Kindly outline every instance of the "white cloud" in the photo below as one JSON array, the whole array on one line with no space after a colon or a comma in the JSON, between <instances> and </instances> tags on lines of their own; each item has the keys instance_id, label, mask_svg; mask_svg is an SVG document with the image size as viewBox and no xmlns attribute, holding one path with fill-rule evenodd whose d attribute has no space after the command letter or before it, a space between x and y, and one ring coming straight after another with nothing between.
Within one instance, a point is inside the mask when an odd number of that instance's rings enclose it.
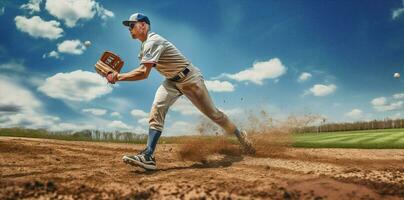
<instances>
[{"instance_id":1,"label":"white cloud","mask_svg":"<svg viewBox=\"0 0 404 200\"><path fill-rule=\"evenodd\" d=\"M206 86L209 91L216 92L233 92L234 90L234 85L227 81L212 80L214 81L206 80L208 81L205 81Z\"/></svg>"},{"instance_id":2,"label":"white cloud","mask_svg":"<svg viewBox=\"0 0 404 200\"><path fill-rule=\"evenodd\" d=\"M136 118L144 118L149 116L150 115L142 110L137 109L133 109L131 112L131 115L135 117Z\"/></svg>"},{"instance_id":3,"label":"white cloud","mask_svg":"<svg viewBox=\"0 0 404 200\"><path fill-rule=\"evenodd\" d=\"M4 14L5 12L5 7L1 7L0 10L0 16Z\"/></svg>"},{"instance_id":4,"label":"white cloud","mask_svg":"<svg viewBox=\"0 0 404 200\"><path fill-rule=\"evenodd\" d=\"M74 27L79 20L88 20L93 18L96 14L104 20L114 16L113 12L110 11L104 8L97 2L93 0L47 0L45 6L46 10L52 15L59 19L64 21L68 27Z\"/></svg>"},{"instance_id":5,"label":"white cloud","mask_svg":"<svg viewBox=\"0 0 404 200\"><path fill-rule=\"evenodd\" d=\"M58 52L53 50L54 51L48 52L50 53L45 54L41 57L46 58L52 57L51 58L59 59L60 57L59 53Z\"/></svg>"},{"instance_id":6,"label":"white cloud","mask_svg":"<svg viewBox=\"0 0 404 200\"><path fill-rule=\"evenodd\" d=\"M400 8L393 10L392 15L392 19L395 20L399 18L404 12L404 8Z\"/></svg>"},{"instance_id":7,"label":"white cloud","mask_svg":"<svg viewBox=\"0 0 404 200\"><path fill-rule=\"evenodd\" d=\"M196 134L196 129L195 125L185 121L174 121L176 122L172 123L170 127L166 128L167 132L167 135L191 135Z\"/></svg>"},{"instance_id":8,"label":"white cloud","mask_svg":"<svg viewBox=\"0 0 404 200\"><path fill-rule=\"evenodd\" d=\"M361 117L362 117L363 111L359 109L354 109L349 112L344 114L348 117L357 119Z\"/></svg>"},{"instance_id":9,"label":"white cloud","mask_svg":"<svg viewBox=\"0 0 404 200\"><path fill-rule=\"evenodd\" d=\"M121 121L117 120L114 120L108 124L108 127L112 129L125 131L126 130L130 130L134 128L130 126Z\"/></svg>"},{"instance_id":10,"label":"white cloud","mask_svg":"<svg viewBox=\"0 0 404 200\"><path fill-rule=\"evenodd\" d=\"M173 111L181 113L183 115L198 115L201 113L197 109L187 98L183 97L180 97L171 107L171 108Z\"/></svg>"},{"instance_id":11,"label":"white cloud","mask_svg":"<svg viewBox=\"0 0 404 200\"><path fill-rule=\"evenodd\" d=\"M137 121L139 123L137 124L144 125L148 125L149 123L149 118L147 117L143 118L142 118Z\"/></svg>"},{"instance_id":12,"label":"white cloud","mask_svg":"<svg viewBox=\"0 0 404 200\"><path fill-rule=\"evenodd\" d=\"M49 115L43 111L44 104L28 89L23 86L23 84L20 84L18 79L16 79L0 75L0 127L13 127L36 128L34 129L41 128L56 131L74 130L93 129L99 129L110 122L102 119L96 119L93 121L85 120L85 125L81 121L78 123L63 122L59 117Z\"/></svg>"},{"instance_id":13,"label":"white cloud","mask_svg":"<svg viewBox=\"0 0 404 200\"><path fill-rule=\"evenodd\" d=\"M49 54L49 57L59 58L59 53L55 51L51 51Z\"/></svg>"},{"instance_id":14,"label":"white cloud","mask_svg":"<svg viewBox=\"0 0 404 200\"><path fill-rule=\"evenodd\" d=\"M114 13L111 11L106 9L101 5L97 2L96 5L95 10L96 8L97 14L101 19L106 20L106 19L114 17Z\"/></svg>"},{"instance_id":15,"label":"white cloud","mask_svg":"<svg viewBox=\"0 0 404 200\"><path fill-rule=\"evenodd\" d=\"M25 67L21 61L12 60L7 63L0 64L0 69L3 70L13 71L17 72L21 72L25 70Z\"/></svg>"},{"instance_id":16,"label":"white cloud","mask_svg":"<svg viewBox=\"0 0 404 200\"><path fill-rule=\"evenodd\" d=\"M85 44L79 40L75 39L77 40L66 40L62 42L57 44L57 51L54 50L42 56L43 58L47 58L51 57L57 59L61 58L60 55L60 53L64 53L68 54L79 55L83 54L86 49L87 49Z\"/></svg>"},{"instance_id":17,"label":"white cloud","mask_svg":"<svg viewBox=\"0 0 404 200\"><path fill-rule=\"evenodd\" d=\"M133 131L138 134L147 134L147 129L143 127L139 126L135 127Z\"/></svg>"},{"instance_id":18,"label":"white cloud","mask_svg":"<svg viewBox=\"0 0 404 200\"><path fill-rule=\"evenodd\" d=\"M120 113L118 112L114 112L110 113L110 116L113 117L121 118L122 117Z\"/></svg>"},{"instance_id":19,"label":"white cloud","mask_svg":"<svg viewBox=\"0 0 404 200\"><path fill-rule=\"evenodd\" d=\"M395 114L390 116L389 118L394 119L401 119L401 113L397 112L399 113L395 113Z\"/></svg>"},{"instance_id":20,"label":"white cloud","mask_svg":"<svg viewBox=\"0 0 404 200\"><path fill-rule=\"evenodd\" d=\"M388 103L384 105L374 106L374 109L380 112L385 111L389 111L398 110L403 108L403 103L404 103L403 101L400 101L396 102Z\"/></svg>"},{"instance_id":21,"label":"white cloud","mask_svg":"<svg viewBox=\"0 0 404 200\"><path fill-rule=\"evenodd\" d=\"M40 2L41 4L42 0L29 0L29 2L20 6L21 9L24 9L29 11L30 13L31 14L35 12L39 12L40 10Z\"/></svg>"},{"instance_id":22,"label":"white cloud","mask_svg":"<svg viewBox=\"0 0 404 200\"><path fill-rule=\"evenodd\" d=\"M138 119L137 122L138 124L143 125L148 125L149 123L149 113L147 113L142 110L137 109L133 109L131 112L131 115L136 118Z\"/></svg>"},{"instance_id":23,"label":"white cloud","mask_svg":"<svg viewBox=\"0 0 404 200\"><path fill-rule=\"evenodd\" d=\"M117 97L107 97L105 100L105 104L114 105L114 111L117 111L121 113L125 113L132 108L136 106L133 105L133 101L129 99Z\"/></svg>"},{"instance_id":24,"label":"white cloud","mask_svg":"<svg viewBox=\"0 0 404 200\"><path fill-rule=\"evenodd\" d=\"M264 80L267 79L275 79L281 76L286 73L287 69L281 62L278 58L274 58L267 61L259 62L254 63L252 67L234 74L226 74L220 75L239 81L249 81L256 84L261 85L262 85Z\"/></svg>"},{"instance_id":25,"label":"white cloud","mask_svg":"<svg viewBox=\"0 0 404 200\"><path fill-rule=\"evenodd\" d=\"M59 43L57 48L60 53L64 53L78 55L82 54L86 48L84 44L79 40L66 40L61 43Z\"/></svg>"},{"instance_id":26,"label":"white cloud","mask_svg":"<svg viewBox=\"0 0 404 200\"><path fill-rule=\"evenodd\" d=\"M0 127L15 127L38 128L47 128L53 125L59 121L59 117L50 116L42 112L42 102L37 99L33 94L33 93L18 83L13 79L6 77L0 76L0 122L1 120Z\"/></svg>"},{"instance_id":27,"label":"white cloud","mask_svg":"<svg viewBox=\"0 0 404 200\"><path fill-rule=\"evenodd\" d=\"M12 80L5 77L1 77L0 82L0 106L2 106L2 108L9 107L14 107L16 111L23 110L27 110L31 111L31 110L39 108L42 105L40 101L36 99L32 93L28 90L17 84Z\"/></svg>"},{"instance_id":28,"label":"white cloud","mask_svg":"<svg viewBox=\"0 0 404 200\"><path fill-rule=\"evenodd\" d=\"M395 99L404 99L404 93L396 93L398 94L394 94L393 97Z\"/></svg>"},{"instance_id":29,"label":"white cloud","mask_svg":"<svg viewBox=\"0 0 404 200\"><path fill-rule=\"evenodd\" d=\"M56 21L52 20L50 21L46 21L42 20L39 16L34 16L30 18L27 18L23 16L16 16L15 19L17 29L23 32L27 33L31 36L35 38L46 38L51 40L56 39L62 36L63 34L63 29L59 27L60 23Z\"/></svg>"},{"instance_id":30,"label":"white cloud","mask_svg":"<svg viewBox=\"0 0 404 200\"><path fill-rule=\"evenodd\" d=\"M375 98L371 101L371 105L372 103L374 109L380 112L387 111L399 110L399 109L403 108L404 101L390 102L389 103L385 97L377 97L379 98ZM402 94L396 94L392 96L395 99L400 99L402 96Z\"/></svg>"},{"instance_id":31,"label":"white cloud","mask_svg":"<svg viewBox=\"0 0 404 200\"><path fill-rule=\"evenodd\" d=\"M89 130L96 130L97 128L98 127L92 124L80 124L70 123L60 122L62 123L57 123L49 127L49 130L54 131L72 131Z\"/></svg>"},{"instance_id":32,"label":"white cloud","mask_svg":"<svg viewBox=\"0 0 404 200\"><path fill-rule=\"evenodd\" d=\"M35 128L44 128L46 129L53 126L58 123L60 119L57 117L47 115L43 113L37 112L22 112L24 113L20 113L8 116L7 122L3 123L2 124L3 127L16 127Z\"/></svg>"},{"instance_id":33,"label":"white cloud","mask_svg":"<svg viewBox=\"0 0 404 200\"><path fill-rule=\"evenodd\" d=\"M64 20L67 26L70 27L74 27L79 19L91 19L95 15L95 11L93 7L95 6L95 1L89 0L47 0L45 6L46 10L52 15L61 20Z\"/></svg>"},{"instance_id":34,"label":"white cloud","mask_svg":"<svg viewBox=\"0 0 404 200\"><path fill-rule=\"evenodd\" d=\"M300 76L299 75L298 82L303 82L308 80L313 76L311 74L307 72L303 72Z\"/></svg>"},{"instance_id":35,"label":"white cloud","mask_svg":"<svg viewBox=\"0 0 404 200\"><path fill-rule=\"evenodd\" d=\"M310 93L311 93L315 96L326 96L331 94L335 92L337 88L334 84L326 85L320 84L316 84L316 85L309 89Z\"/></svg>"},{"instance_id":36,"label":"white cloud","mask_svg":"<svg viewBox=\"0 0 404 200\"><path fill-rule=\"evenodd\" d=\"M46 81L37 89L50 97L64 100L79 101L90 101L96 98L109 93L113 90L107 83L106 80L97 74L92 72L78 70L73 72L65 73L59 73L46 79Z\"/></svg>"},{"instance_id":37,"label":"white cloud","mask_svg":"<svg viewBox=\"0 0 404 200\"><path fill-rule=\"evenodd\" d=\"M379 97L374 99L371 101L371 104L374 106L382 106L386 104L386 98L384 97Z\"/></svg>"},{"instance_id":38,"label":"white cloud","mask_svg":"<svg viewBox=\"0 0 404 200\"><path fill-rule=\"evenodd\" d=\"M86 109L82 109L82 111L87 113L91 113L92 115L101 116L106 114L107 110L103 109L92 108L88 108Z\"/></svg>"},{"instance_id":39,"label":"white cloud","mask_svg":"<svg viewBox=\"0 0 404 200\"><path fill-rule=\"evenodd\" d=\"M404 0L402 0L402 7L400 8L394 9L392 12L392 19L394 20L399 18L404 12Z\"/></svg>"}]
</instances>

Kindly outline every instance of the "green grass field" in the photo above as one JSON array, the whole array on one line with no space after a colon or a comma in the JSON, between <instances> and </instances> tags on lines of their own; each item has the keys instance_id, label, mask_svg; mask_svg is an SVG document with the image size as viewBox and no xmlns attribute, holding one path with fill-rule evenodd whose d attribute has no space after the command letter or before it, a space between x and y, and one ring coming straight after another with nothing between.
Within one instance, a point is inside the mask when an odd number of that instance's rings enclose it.
<instances>
[{"instance_id":1,"label":"green grass field","mask_svg":"<svg viewBox=\"0 0 404 200\"><path fill-rule=\"evenodd\" d=\"M404 149L404 129L380 129L378 130L352 131L342 132L316 133L304 134L296 135L295 138L294 147L324 148L352 148L375 149Z\"/></svg>"}]
</instances>

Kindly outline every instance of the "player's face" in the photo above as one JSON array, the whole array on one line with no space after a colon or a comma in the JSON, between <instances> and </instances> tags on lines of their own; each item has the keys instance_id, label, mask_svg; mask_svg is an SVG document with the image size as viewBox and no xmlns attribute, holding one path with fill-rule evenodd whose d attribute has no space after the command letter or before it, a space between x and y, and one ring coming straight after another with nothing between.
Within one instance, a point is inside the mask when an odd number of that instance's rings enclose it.
<instances>
[{"instance_id":1,"label":"player's face","mask_svg":"<svg viewBox=\"0 0 404 200\"><path fill-rule=\"evenodd\" d=\"M146 23L142 22L134 22L130 24L129 28L131 35L133 39L139 39L144 37L146 32Z\"/></svg>"},{"instance_id":2,"label":"player's face","mask_svg":"<svg viewBox=\"0 0 404 200\"><path fill-rule=\"evenodd\" d=\"M139 34L139 26L136 24L140 24L137 22L132 22L129 26L129 30L133 39L137 39L139 37L137 37Z\"/></svg>"}]
</instances>

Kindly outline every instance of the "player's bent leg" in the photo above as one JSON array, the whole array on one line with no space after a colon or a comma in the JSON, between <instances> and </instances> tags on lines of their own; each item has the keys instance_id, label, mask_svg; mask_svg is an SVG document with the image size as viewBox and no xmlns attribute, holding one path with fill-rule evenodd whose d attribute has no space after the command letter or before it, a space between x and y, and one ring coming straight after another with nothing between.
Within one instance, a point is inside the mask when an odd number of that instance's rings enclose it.
<instances>
[{"instance_id":1,"label":"player's bent leg","mask_svg":"<svg viewBox=\"0 0 404 200\"><path fill-rule=\"evenodd\" d=\"M147 147L137 155L126 155L122 158L125 163L128 164L141 167L148 170L152 170L156 169L156 163L155 159L153 155L164 126L164 122L166 114L170 106L178 99L181 94L175 86L174 84L170 84L166 80L157 90L150 114L149 119L149 132L147 142Z\"/></svg>"},{"instance_id":2,"label":"player's bent leg","mask_svg":"<svg viewBox=\"0 0 404 200\"><path fill-rule=\"evenodd\" d=\"M180 89L195 106L203 113L209 118L224 129L227 134L235 134L243 148L243 152L250 154L254 154L255 150L250 141L248 140L246 132L238 130L234 123L222 112L216 108L209 94L203 79L202 77L196 77L200 80L190 82L182 87L180 84Z\"/></svg>"},{"instance_id":3,"label":"player's bent leg","mask_svg":"<svg viewBox=\"0 0 404 200\"><path fill-rule=\"evenodd\" d=\"M247 154L255 154L256 151L252 144L252 142L248 139L247 132L245 131L240 131L227 116L227 115L220 111L221 110L216 109L217 111L216 113L210 114L210 116L206 115L213 121L219 125L226 130L226 128L229 130L234 130L231 132L227 132L233 134L237 137L237 138L241 145L243 152ZM234 127L233 129L229 129L228 127Z\"/></svg>"},{"instance_id":4,"label":"player's bent leg","mask_svg":"<svg viewBox=\"0 0 404 200\"><path fill-rule=\"evenodd\" d=\"M150 113L149 114L149 128L157 130L162 131L164 126L164 123L167 112L169 108L182 94L176 87L175 84L172 83L168 81L164 81L162 85L160 85L156 92L155 96Z\"/></svg>"},{"instance_id":5,"label":"player's bent leg","mask_svg":"<svg viewBox=\"0 0 404 200\"><path fill-rule=\"evenodd\" d=\"M189 83L184 83L178 84L180 90L202 113L224 129L227 134L233 134L236 129L236 127L234 123L230 121L228 117L223 113L216 108L207 90L202 77L194 77L198 80L190 80Z\"/></svg>"}]
</instances>

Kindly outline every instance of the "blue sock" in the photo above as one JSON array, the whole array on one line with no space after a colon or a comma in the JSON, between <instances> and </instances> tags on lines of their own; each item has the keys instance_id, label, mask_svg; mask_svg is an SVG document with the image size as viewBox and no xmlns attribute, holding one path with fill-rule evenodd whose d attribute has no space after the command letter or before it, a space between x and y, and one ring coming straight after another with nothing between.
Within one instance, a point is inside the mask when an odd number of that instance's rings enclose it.
<instances>
[{"instance_id":1,"label":"blue sock","mask_svg":"<svg viewBox=\"0 0 404 200\"><path fill-rule=\"evenodd\" d=\"M156 147L158 140L161 135L161 131L156 130L152 129L149 129L149 133L147 141L147 149L145 153L148 156L152 156Z\"/></svg>"}]
</instances>

